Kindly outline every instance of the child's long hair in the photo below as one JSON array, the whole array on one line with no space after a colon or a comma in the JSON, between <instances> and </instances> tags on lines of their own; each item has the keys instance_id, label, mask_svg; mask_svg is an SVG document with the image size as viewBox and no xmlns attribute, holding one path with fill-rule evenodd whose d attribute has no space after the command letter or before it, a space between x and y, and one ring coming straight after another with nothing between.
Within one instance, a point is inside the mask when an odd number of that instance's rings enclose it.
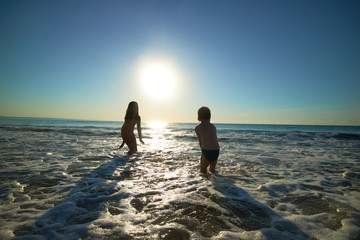
<instances>
[{"instance_id":1,"label":"child's long hair","mask_svg":"<svg viewBox=\"0 0 360 240\"><path fill-rule=\"evenodd\" d=\"M133 101L129 103L126 113L125 118L125 120L134 119L139 120L137 119L141 119L140 118L138 111L138 106L137 102Z\"/></svg>"}]
</instances>

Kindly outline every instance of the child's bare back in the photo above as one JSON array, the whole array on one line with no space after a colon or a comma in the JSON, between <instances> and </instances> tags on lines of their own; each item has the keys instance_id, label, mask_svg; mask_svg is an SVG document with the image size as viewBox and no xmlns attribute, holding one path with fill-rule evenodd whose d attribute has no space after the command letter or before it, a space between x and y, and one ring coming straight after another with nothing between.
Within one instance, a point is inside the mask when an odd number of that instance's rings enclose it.
<instances>
[{"instance_id":1,"label":"child's bare back","mask_svg":"<svg viewBox=\"0 0 360 240\"><path fill-rule=\"evenodd\" d=\"M207 168L210 164L209 170L214 173L217 162L219 154L219 146L216 131L216 127L210 123L210 109L206 107L201 107L198 111L198 120L202 122L194 128L197 135L199 142L202 154L201 155L200 168L200 172L205 173L207 172Z\"/></svg>"},{"instance_id":2,"label":"child's bare back","mask_svg":"<svg viewBox=\"0 0 360 240\"><path fill-rule=\"evenodd\" d=\"M218 139L217 141L216 127L212 124L210 122L202 121L195 129L199 139L200 146L202 149L211 150L218 150L219 148Z\"/></svg>"}]
</instances>

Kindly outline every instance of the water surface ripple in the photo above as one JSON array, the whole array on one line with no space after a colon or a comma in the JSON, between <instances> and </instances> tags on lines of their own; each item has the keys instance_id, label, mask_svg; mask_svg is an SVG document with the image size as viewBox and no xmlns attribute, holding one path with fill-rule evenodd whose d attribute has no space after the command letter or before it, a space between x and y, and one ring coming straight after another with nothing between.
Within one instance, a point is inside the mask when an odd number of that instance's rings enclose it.
<instances>
[{"instance_id":1,"label":"water surface ripple","mask_svg":"<svg viewBox=\"0 0 360 240\"><path fill-rule=\"evenodd\" d=\"M124 150L115 150L120 142L118 125L81 126L49 125L3 124L0 128L0 239L7 239L304 239L360 239L360 134L344 132L278 131L240 129L218 126L218 132L221 148L217 174L199 175L199 147L191 124L158 128L144 127L145 145L139 145L139 154L124 157Z\"/></svg>"}]
</instances>

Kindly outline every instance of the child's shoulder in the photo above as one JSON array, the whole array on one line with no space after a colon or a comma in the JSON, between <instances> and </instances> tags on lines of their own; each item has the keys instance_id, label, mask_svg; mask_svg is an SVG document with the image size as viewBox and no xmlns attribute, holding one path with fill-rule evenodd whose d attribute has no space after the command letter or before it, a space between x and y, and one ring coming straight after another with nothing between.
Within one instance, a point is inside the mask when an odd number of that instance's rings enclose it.
<instances>
[{"instance_id":1,"label":"child's shoulder","mask_svg":"<svg viewBox=\"0 0 360 240\"><path fill-rule=\"evenodd\" d=\"M215 125L210 122L204 123L207 125L205 126L211 127L215 127Z\"/></svg>"},{"instance_id":2,"label":"child's shoulder","mask_svg":"<svg viewBox=\"0 0 360 240\"><path fill-rule=\"evenodd\" d=\"M200 129L198 128L203 128L205 125L205 123L201 122L194 128Z\"/></svg>"},{"instance_id":3,"label":"child's shoulder","mask_svg":"<svg viewBox=\"0 0 360 240\"><path fill-rule=\"evenodd\" d=\"M215 132L216 130L216 126L215 125L210 123L211 124L210 126Z\"/></svg>"},{"instance_id":4,"label":"child's shoulder","mask_svg":"<svg viewBox=\"0 0 360 240\"><path fill-rule=\"evenodd\" d=\"M215 128L215 127L212 123L208 122L202 122L196 126L195 129L202 129Z\"/></svg>"}]
</instances>

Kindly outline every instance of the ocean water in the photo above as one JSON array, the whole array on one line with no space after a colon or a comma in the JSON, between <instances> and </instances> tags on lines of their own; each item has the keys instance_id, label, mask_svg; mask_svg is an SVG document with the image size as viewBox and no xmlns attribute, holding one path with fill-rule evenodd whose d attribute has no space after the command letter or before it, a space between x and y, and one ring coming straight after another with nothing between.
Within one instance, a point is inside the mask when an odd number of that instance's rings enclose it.
<instances>
[{"instance_id":1,"label":"ocean water","mask_svg":"<svg viewBox=\"0 0 360 240\"><path fill-rule=\"evenodd\" d=\"M360 239L360 127L321 126L249 125L216 124L221 151L216 174L199 174L200 149L194 131L195 124L143 124L144 145L138 144L139 154L125 157L126 148L119 150L121 122L86 121L53 119L3 118L0 123L0 239L252 239Z\"/></svg>"}]
</instances>

